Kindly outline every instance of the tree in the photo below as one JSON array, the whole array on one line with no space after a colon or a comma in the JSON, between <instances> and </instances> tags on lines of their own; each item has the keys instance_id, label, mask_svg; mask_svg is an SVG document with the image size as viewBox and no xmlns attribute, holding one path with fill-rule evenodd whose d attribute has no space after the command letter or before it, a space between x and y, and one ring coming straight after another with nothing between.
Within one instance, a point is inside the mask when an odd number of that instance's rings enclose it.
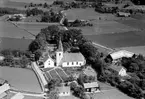
<instances>
[{"instance_id":1,"label":"tree","mask_svg":"<svg viewBox=\"0 0 145 99\"><path fill-rule=\"evenodd\" d=\"M30 60L25 56L24 56L20 59L20 63L22 64L20 64L22 68L26 68L30 62Z\"/></svg>"},{"instance_id":2,"label":"tree","mask_svg":"<svg viewBox=\"0 0 145 99\"><path fill-rule=\"evenodd\" d=\"M139 67L137 63L131 63L128 69L129 72L134 72L139 70Z\"/></svg>"},{"instance_id":3,"label":"tree","mask_svg":"<svg viewBox=\"0 0 145 99\"><path fill-rule=\"evenodd\" d=\"M8 57L7 55L3 61L5 66L9 66L13 67L14 65L14 60L12 56L10 55L8 55Z\"/></svg>"},{"instance_id":4,"label":"tree","mask_svg":"<svg viewBox=\"0 0 145 99\"><path fill-rule=\"evenodd\" d=\"M41 50L37 49L39 50L37 50L34 52L35 56L35 61L38 61L40 57L41 55L42 57L42 53Z\"/></svg>"},{"instance_id":5,"label":"tree","mask_svg":"<svg viewBox=\"0 0 145 99\"><path fill-rule=\"evenodd\" d=\"M0 52L3 56L7 56L12 55L12 53L10 49L7 49L3 50Z\"/></svg>"}]
</instances>

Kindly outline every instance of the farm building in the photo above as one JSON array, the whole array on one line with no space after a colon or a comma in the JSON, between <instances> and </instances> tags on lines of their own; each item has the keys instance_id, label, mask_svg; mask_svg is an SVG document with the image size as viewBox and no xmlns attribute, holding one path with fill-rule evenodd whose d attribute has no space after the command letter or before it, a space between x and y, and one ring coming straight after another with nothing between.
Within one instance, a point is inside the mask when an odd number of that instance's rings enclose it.
<instances>
[{"instance_id":1,"label":"farm building","mask_svg":"<svg viewBox=\"0 0 145 99\"><path fill-rule=\"evenodd\" d=\"M123 77L124 76L128 76L127 72L126 74L126 69L122 66L110 66L110 68L116 72L117 72L118 75Z\"/></svg>"},{"instance_id":2,"label":"farm building","mask_svg":"<svg viewBox=\"0 0 145 99\"><path fill-rule=\"evenodd\" d=\"M115 63L122 59L124 57L128 57L126 58L132 57L136 54L133 53L125 50L119 50L121 51L117 51L110 54L106 57L106 59L110 59L111 61L111 62Z\"/></svg>"},{"instance_id":3,"label":"farm building","mask_svg":"<svg viewBox=\"0 0 145 99\"><path fill-rule=\"evenodd\" d=\"M62 87L57 87L59 97L60 96L70 96L71 95L70 86L64 86Z\"/></svg>"},{"instance_id":4,"label":"farm building","mask_svg":"<svg viewBox=\"0 0 145 99\"><path fill-rule=\"evenodd\" d=\"M117 16L120 17L130 17L130 13L121 12L117 12Z\"/></svg>"},{"instance_id":5,"label":"farm building","mask_svg":"<svg viewBox=\"0 0 145 99\"><path fill-rule=\"evenodd\" d=\"M99 86L97 82L92 82L90 83L84 83L83 85L86 93L87 92L101 92L99 90Z\"/></svg>"}]
</instances>

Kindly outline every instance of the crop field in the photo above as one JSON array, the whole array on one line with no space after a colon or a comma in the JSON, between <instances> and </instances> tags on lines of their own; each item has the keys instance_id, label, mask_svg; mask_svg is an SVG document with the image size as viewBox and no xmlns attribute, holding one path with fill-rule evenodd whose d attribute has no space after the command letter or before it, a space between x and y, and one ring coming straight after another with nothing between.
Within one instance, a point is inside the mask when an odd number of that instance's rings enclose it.
<instances>
[{"instance_id":1,"label":"crop field","mask_svg":"<svg viewBox=\"0 0 145 99\"><path fill-rule=\"evenodd\" d=\"M19 2L32 3L30 2L35 3L45 3L45 2L49 4L52 4L54 0L9 0L15 2Z\"/></svg>"},{"instance_id":2,"label":"crop field","mask_svg":"<svg viewBox=\"0 0 145 99\"><path fill-rule=\"evenodd\" d=\"M126 50L137 54L141 54L145 56L145 46L133 46L131 47L125 47L117 48L118 51L118 49L121 50Z\"/></svg>"},{"instance_id":3,"label":"crop field","mask_svg":"<svg viewBox=\"0 0 145 99\"><path fill-rule=\"evenodd\" d=\"M123 33L116 33L112 34L96 35L89 35L85 36L86 38L91 40L102 45L112 48L123 47L136 46L140 46L145 45L145 35L143 36L140 32L140 36L138 33L134 32L127 32Z\"/></svg>"},{"instance_id":4,"label":"crop field","mask_svg":"<svg viewBox=\"0 0 145 99\"><path fill-rule=\"evenodd\" d=\"M110 89L112 90L108 90L97 93L94 95L93 94L94 99L134 99L128 96L116 89Z\"/></svg>"},{"instance_id":5,"label":"crop field","mask_svg":"<svg viewBox=\"0 0 145 99\"><path fill-rule=\"evenodd\" d=\"M23 38L21 37L30 38L28 39L33 38L35 37L33 36L27 32L23 30L18 28L11 23L7 22L0 21L0 37L5 37L18 38Z\"/></svg>"},{"instance_id":6,"label":"crop field","mask_svg":"<svg viewBox=\"0 0 145 99\"><path fill-rule=\"evenodd\" d=\"M24 39L12 38L4 37L0 37L0 50L5 49L12 49L13 50L18 49L23 51L27 50L29 45L32 41L31 39Z\"/></svg>"},{"instance_id":7,"label":"crop field","mask_svg":"<svg viewBox=\"0 0 145 99\"><path fill-rule=\"evenodd\" d=\"M10 85L16 89L24 91L39 93L40 93L42 92L41 87L37 78L37 77L33 71L28 69L15 68L5 67L0 67L0 78L2 78L8 81Z\"/></svg>"},{"instance_id":8,"label":"crop field","mask_svg":"<svg viewBox=\"0 0 145 99\"><path fill-rule=\"evenodd\" d=\"M132 31L138 31L138 29L134 28L131 27L114 21L99 21L95 20L97 21L93 21L93 25L94 23L93 27L78 27L75 29L81 29L83 34L86 35L92 35L105 34L120 33ZM75 28L74 26L73 28Z\"/></svg>"},{"instance_id":9,"label":"crop field","mask_svg":"<svg viewBox=\"0 0 145 99\"><path fill-rule=\"evenodd\" d=\"M20 22L18 23L17 24L17 25L19 28L27 30L27 31L33 33L31 34L37 35L41 30L42 29L48 27L50 25L56 25L59 23L45 23L31 22Z\"/></svg>"},{"instance_id":10,"label":"crop field","mask_svg":"<svg viewBox=\"0 0 145 99\"><path fill-rule=\"evenodd\" d=\"M24 2L19 2L22 0L17 0L17 2L13 0L14 1L8 0L0 0L0 6L3 7L7 7L21 9L22 10L26 8L24 8L26 4L27 5L29 4L23 1L26 1L24 0L22 1ZM29 0L29 1L30 1L31 0Z\"/></svg>"}]
</instances>

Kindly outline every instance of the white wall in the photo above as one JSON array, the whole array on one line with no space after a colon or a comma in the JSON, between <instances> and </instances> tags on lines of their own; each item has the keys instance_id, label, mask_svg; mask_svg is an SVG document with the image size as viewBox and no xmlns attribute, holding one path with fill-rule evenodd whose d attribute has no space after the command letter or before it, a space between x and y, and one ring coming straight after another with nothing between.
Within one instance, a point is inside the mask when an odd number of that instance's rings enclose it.
<instances>
[{"instance_id":1,"label":"white wall","mask_svg":"<svg viewBox=\"0 0 145 99\"><path fill-rule=\"evenodd\" d=\"M58 66L60 62L63 57L63 52L61 50L60 52L56 52L56 65Z\"/></svg>"},{"instance_id":2,"label":"white wall","mask_svg":"<svg viewBox=\"0 0 145 99\"><path fill-rule=\"evenodd\" d=\"M70 94L70 92L63 92L59 93L59 96L69 96Z\"/></svg>"},{"instance_id":3,"label":"white wall","mask_svg":"<svg viewBox=\"0 0 145 99\"><path fill-rule=\"evenodd\" d=\"M86 62L80 61L78 62L69 62L69 65L68 62L63 62L62 65L64 67L74 67L72 66L77 67L78 66L79 67L86 64L84 63Z\"/></svg>"},{"instance_id":4,"label":"white wall","mask_svg":"<svg viewBox=\"0 0 145 99\"><path fill-rule=\"evenodd\" d=\"M123 68L122 68L119 73L120 76L127 76L126 70Z\"/></svg>"},{"instance_id":5,"label":"white wall","mask_svg":"<svg viewBox=\"0 0 145 99\"><path fill-rule=\"evenodd\" d=\"M47 68L54 67L54 61L53 60L49 58L45 63L44 61L44 68Z\"/></svg>"}]
</instances>

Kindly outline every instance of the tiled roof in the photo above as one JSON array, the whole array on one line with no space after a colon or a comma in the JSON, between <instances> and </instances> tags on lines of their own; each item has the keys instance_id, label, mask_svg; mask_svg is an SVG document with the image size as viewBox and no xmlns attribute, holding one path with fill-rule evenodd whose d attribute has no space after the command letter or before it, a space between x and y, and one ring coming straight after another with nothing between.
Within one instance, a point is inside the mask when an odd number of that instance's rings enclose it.
<instances>
[{"instance_id":1,"label":"tiled roof","mask_svg":"<svg viewBox=\"0 0 145 99\"><path fill-rule=\"evenodd\" d=\"M81 61L85 61L85 60L84 56L80 53L64 53L63 57L62 62L70 62Z\"/></svg>"},{"instance_id":2,"label":"tiled roof","mask_svg":"<svg viewBox=\"0 0 145 99\"><path fill-rule=\"evenodd\" d=\"M99 87L98 83L96 82L92 82L90 83L86 83L82 84L84 85L84 88L88 88Z\"/></svg>"}]
</instances>

